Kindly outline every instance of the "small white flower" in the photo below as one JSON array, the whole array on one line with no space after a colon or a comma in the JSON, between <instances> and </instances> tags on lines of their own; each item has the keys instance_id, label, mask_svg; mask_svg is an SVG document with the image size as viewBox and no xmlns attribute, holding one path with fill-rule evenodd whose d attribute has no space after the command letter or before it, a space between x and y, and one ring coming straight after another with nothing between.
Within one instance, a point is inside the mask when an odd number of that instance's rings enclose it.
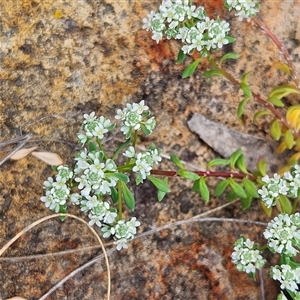
<instances>
[{"instance_id":1,"label":"small white flower","mask_svg":"<svg viewBox=\"0 0 300 300\"><path fill-rule=\"evenodd\" d=\"M50 190L53 186L53 184L54 182L52 177L48 177L47 181L44 181L44 188Z\"/></svg>"},{"instance_id":2,"label":"small white flower","mask_svg":"<svg viewBox=\"0 0 300 300\"><path fill-rule=\"evenodd\" d=\"M99 123L94 129L92 132L93 136L99 138L101 141L104 137L104 134L108 132L108 129L103 126L103 124Z\"/></svg>"},{"instance_id":3,"label":"small white flower","mask_svg":"<svg viewBox=\"0 0 300 300\"><path fill-rule=\"evenodd\" d=\"M135 165L132 170L133 170L133 172L139 173L141 175L142 179L146 179L146 176L150 174L151 168L144 160L137 158Z\"/></svg>"},{"instance_id":4,"label":"small white flower","mask_svg":"<svg viewBox=\"0 0 300 300\"><path fill-rule=\"evenodd\" d=\"M88 122L95 121L96 119L95 112L91 112L90 114L84 114L83 116L85 120L84 120L83 124L87 124Z\"/></svg>"},{"instance_id":5,"label":"small white flower","mask_svg":"<svg viewBox=\"0 0 300 300\"><path fill-rule=\"evenodd\" d=\"M117 245L116 249L119 251L123 248L126 249L128 248L127 243L128 241L127 240L123 238L124 239L117 240L113 243Z\"/></svg>"},{"instance_id":6,"label":"small white flower","mask_svg":"<svg viewBox=\"0 0 300 300\"><path fill-rule=\"evenodd\" d=\"M110 236L115 234L115 228L112 226L107 225L103 225L102 229L101 227L102 234L104 238L108 238Z\"/></svg>"},{"instance_id":7,"label":"small white flower","mask_svg":"<svg viewBox=\"0 0 300 300\"><path fill-rule=\"evenodd\" d=\"M75 205L79 205L81 200L82 200L82 196L77 193L72 193L74 194L71 194L70 198L71 202Z\"/></svg>"},{"instance_id":8,"label":"small white flower","mask_svg":"<svg viewBox=\"0 0 300 300\"><path fill-rule=\"evenodd\" d=\"M115 222L117 217L117 213L113 211L107 211L103 219L103 222L109 224L111 224Z\"/></svg>"},{"instance_id":9,"label":"small white flower","mask_svg":"<svg viewBox=\"0 0 300 300\"><path fill-rule=\"evenodd\" d=\"M135 150L133 146L130 146L125 152L123 155L129 158L134 158L135 156Z\"/></svg>"}]
</instances>

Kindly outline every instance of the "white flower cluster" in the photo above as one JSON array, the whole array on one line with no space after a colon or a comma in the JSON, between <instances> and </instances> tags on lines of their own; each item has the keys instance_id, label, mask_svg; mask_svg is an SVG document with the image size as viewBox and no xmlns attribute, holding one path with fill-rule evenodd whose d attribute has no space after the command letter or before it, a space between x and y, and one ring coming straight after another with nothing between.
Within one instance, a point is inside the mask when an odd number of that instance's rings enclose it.
<instances>
[{"instance_id":1,"label":"white flower cluster","mask_svg":"<svg viewBox=\"0 0 300 300\"><path fill-rule=\"evenodd\" d=\"M120 119L122 122L121 131L125 134L126 138L129 138L133 129L138 130L142 129L143 132L147 135L151 134L155 128L156 124L154 117L148 118L150 114L149 107L145 105L144 100L139 103L127 104L123 110L119 109L117 111L116 119Z\"/></svg>"},{"instance_id":2,"label":"white flower cluster","mask_svg":"<svg viewBox=\"0 0 300 300\"><path fill-rule=\"evenodd\" d=\"M239 271L243 271L249 274L254 275L256 269L258 269L262 268L265 263L265 259L262 257L261 252L258 248L258 244L256 244L252 241L250 239L246 239L242 236L235 242L234 247L234 251L231 256L232 256L232 260L233 262L236 266Z\"/></svg>"},{"instance_id":3,"label":"white flower cluster","mask_svg":"<svg viewBox=\"0 0 300 300\"><path fill-rule=\"evenodd\" d=\"M112 124L110 120L102 116L98 118L95 116L95 112L93 112L88 115L89 114L84 114L84 119L85 119L82 125L82 128L84 133L81 133L77 134L78 139L81 144L83 145L88 141L94 138L101 140L104 138L104 134L113 129L114 129L115 125L116 124Z\"/></svg>"},{"instance_id":4,"label":"white flower cluster","mask_svg":"<svg viewBox=\"0 0 300 300\"><path fill-rule=\"evenodd\" d=\"M132 170L133 172L137 173L136 183L138 184L142 182L147 177L145 176L150 175L150 172L155 164L161 161L163 159L159 156L160 152L160 151L154 147L150 147L146 152L140 153L136 153L134 147L130 146L126 152L123 155L131 159L134 159L134 166Z\"/></svg>"},{"instance_id":5,"label":"white flower cluster","mask_svg":"<svg viewBox=\"0 0 300 300\"><path fill-rule=\"evenodd\" d=\"M46 189L45 196L41 197L41 201L45 203L45 206L57 213L60 211L61 206L65 206L70 194L70 190L68 186L68 182L73 176L73 172L66 166L61 165L57 169L58 173L54 181L52 177L49 177L47 181L44 182L44 189Z\"/></svg>"},{"instance_id":6,"label":"white flower cluster","mask_svg":"<svg viewBox=\"0 0 300 300\"><path fill-rule=\"evenodd\" d=\"M300 299L300 294L298 285L300 284L300 264L293 261L292 257L296 256L299 251L296 248L300 249L300 213L297 213L290 215L284 213L276 216L268 225L264 232L264 236L267 240L268 249L272 252L281 254L284 263L279 266L277 265L271 268L270 275L274 280L278 280L281 284L281 289L285 289L293 293L293 299ZM232 254L232 260L238 270L254 275L255 269L260 268L264 265L265 261L258 249L258 244L254 244L251 240L241 237L234 245L234 251ZM282 300L287 299L282 292L277 298Z\"/></svg>"},{"instance_id":7,"label":"white flower cluster","mask_svg":"<svg viewBox=\"0 0 300 300\"><path fill-rule=\"evenodd\" d=\"M273 176L273 178L271 178L267 175L262 178L262 180L265 184L262 188L257 191L261 195L261 199L267 207L275 206L278 199L280 195L286 196L288 197L297 198L298 196L300 185L300 165L296 165L292 167L290 172L285 172L282 179L276 172Z\"/></svg>"},{"instance_id":8,"label":"white flower cluster","mask_svg":"<svg viewBox=\"0 0 300 300\"><path fill-rule=\"evenodd\" d=\"M100 195L111 194L111 187L115 187L119 179L115 174L118 174L117 167L115 163L112 159L108 159L104 161L104 155L103 151L95 151L89 152L85 149L80 151L75 158L76 164L75 163L74 173L76 174L75 181L79 184L77 188L81 190L81 196L86 196L92 194Z\"/></svg>"},{"instance_id":9,"label":"white flower cluster","mask_svg":"<svg viewBox=\"0 0 300 300\"><path fill-rule=\"evenodd\" d=\"M158 12L156 13L152 11L147 17L143 19L143 28L147 30L151 30L153 34L152 38L158 43L165 35L167 39L177 39L182 41L183 45L182 50L185 53L191 53L195 48L200 52L202 56L206 56L210 50L215 50L222 47L226 44L233 41L233 39L227 35L230 29L228 23L219 19L215 20L208 18L203 7L196 8L196 6L191 4L189 0L163 0Z\"/></svg>"},{"instance_id":10,"label":"white flower cluster","mask_svg":"<svg viewBox=\"0 0 300 300\"><path fill-rule=\"evenodd\" d=\"M264 232L264 237L267 239L269 248L273 253L285 254L286 256L291 257L296 255L298 251L295 247L300 248L300 213L296 213L291 215L285 214L280 214L275 217L271 222L269 222L267 227Z\"/></svg>"},{"instance_id":11,"label":"white flower cluster","mask_svg":"<svg viewBox=\"0 0 300 300\"><path fill-rule=\"evenodd\" d=\"M289 265L283 264L279 266L278 265L271 267L270 274L273 279L278 281L282 284L280 286L282 290L283 290L287 289L288 291L295 292L299 291L298 283L299 285L300 283L300 267L297 268L293 268ZM297 293L299 297L300 293ZM293 299L299 299L294 297Z\"/></svg>"},{"instance_id":12,"label":"white flower cluster","mask_svg":"<svg viewBox=\"0 0 300 300\"><path fill-rule=\"evenodd\" d=\"M127 242L133 239L136 233L136 229L141 223L134 218L126 222L118 216L118 210L111 205L109 201L103 199L109 195L112 199L114 204L119 200L118 196L124 191L116 186L121 179L125 184L130 180L125 173L132 171L137 173L136 183L140 183L149 175L152 168L157 162L161 161L160 151L153 146L143 153L136 153L134 147L130 145L127 151L123 150L124 146L131 142L135 141L135 137L131 140L129 139L134 131L142 130L147 135L151 134L156 125L154 117L150 117L150 112L143 100L138 103L128 104L125 109L117 111L116 119L122 120L121 130L126 136L127 141L123 144L123 148L119 147L111 158L106 153L101 142L107 132L112 130L116 127L110 120L102 116L97 118L94 112L88 114L84 114L84 120L82 126L82 132L77 135L80 144L84 145L89 144L85 148L76 154L74 167L71 171L67 166L60 166L56 168L57 174L54 179L50 177L44 182L45 196L41 196L41 201L45 203L45 206L56 212L66 212L68 199L75 205L79 205L82 211L88 214L90 226L96 225L101 228L103 237L107 237L112 236L118 249L127 248ZM118 167L115 162L116 157L120 150L125 151L124 155L128 158L125 164L119 167L124 173L118 170Z\"/></svg>"},{"instance_id":13,"label":"white flower cluster","mask_svg":"<svg viewBox=\"0 0 300 300\"><path fill-rule=\"evenodd\" d=\"M232 9L236 10L235 17L236 15L241 22L244 19L249 19L256 15L259 10L259 4L252 0L225 0L225 6L230 12Z\"/></svg>"},{"instance_id":14,"label":"white flower cluster","mask_svg":"<svg viewBox=\"0 0 300 300\"><path fill-rule=\"evenodd\" d=\"M129 241L133 239L136 233L136 229L140 224L139 220L138 222L134 216L133 218L126 222L123 220L119 220L116 225L112 226L108 225L104 225L102 228L103 237L106 238L112 235L113 235L115 242L114 242L117 246L117 250L121 250L123 248L128 248L127 243Z\"/></svg>"}]
</instances>

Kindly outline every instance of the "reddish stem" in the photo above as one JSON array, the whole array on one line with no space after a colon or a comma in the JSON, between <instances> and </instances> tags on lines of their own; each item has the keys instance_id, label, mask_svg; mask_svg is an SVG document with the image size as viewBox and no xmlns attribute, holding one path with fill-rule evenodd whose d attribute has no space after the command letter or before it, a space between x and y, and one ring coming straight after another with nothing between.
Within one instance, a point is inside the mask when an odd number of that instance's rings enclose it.
<instances>
[{"instance_id":1,"label":"reddish stem","mask_svg":"<svg viewBox=\"0 0 300 300\"><path fill-rule=\"evenodd\" d=\"M263 21L258 18L254 18L252 19L251 20L251 24L255 26L255 25L259 27L265 35L266 35L272 40L279 50L279 51L284 57L288 65L291 72L291 76L295 82L297 87L300 87L299 84L299 79L294 65L291 57L284 45L279 40L263 22Z\"/></svg>"}]
</instances>

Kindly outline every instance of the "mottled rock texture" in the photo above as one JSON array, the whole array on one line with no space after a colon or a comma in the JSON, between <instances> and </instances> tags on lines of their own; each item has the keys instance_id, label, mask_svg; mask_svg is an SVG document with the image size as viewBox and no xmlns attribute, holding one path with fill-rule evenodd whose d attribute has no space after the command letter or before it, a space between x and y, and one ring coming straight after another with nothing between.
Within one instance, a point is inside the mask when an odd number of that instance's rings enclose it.
<instances>
[{"instance_id":1,"label":"mottled rock texture","mask_svg":"<svg viewBox=\"0 0 300 300\"><path fill-rule=\"evenodd\" d=\"M83 114L93 111L113 118L116 109L126 103L144 99L157 118L158 128L151 137L141 140L144 145L154 142L166 153L174 152L193 167L204 168L207 162L218 155L188 130L187 121L195 111L209 119L245 133L265 137L269 125L263 119L256 125L251 124L252 117L259 105L251 102L245 109L245 127L236 119L236 108L241 98L238 90L223 79L205 80L200 73L208 66L204 60L194 77L182 80L180 74L191 58L183 65L174 64L180 46L174 42L164 41L157 45L151 38L151 34L141 29L142 20L150 11L158 8L160 1L132 0L123 1L107 0L8 0L0 2L0 140L5 141L23 134L32 134L28 147L37 145L39 150L58 152L66 163L70 163L77 149L75 136L79 129ZM262 299L259 283L236 271L230 260L232 243L242 233L254 239L261 239L261 227L244 224L218 223L213 221L174 227L139 239L131 243L128 250L110 254L112 278L112 299ZM0 247L27 225L49 213L39 199L43 193L42 182L54 174L49 167L31 156L19 161L9 161L1 166L0 181ZM4 299L18 295L30 299L37 299L73 270L101 253L98 249L87 249L73 253L17 259L0 260L0 298ZM255 92L265 96L275 84L284 82L285 76L273 68L274 63L282 60L278 50L270 40L247 22L240 23L224 10L221 1L198 1L196 3L204 5L212 17L219 15L232 23L232 33L237 39L233 45L225 48L242 54L240 60L227 63L228 70L238 77L248 71L252 71L249 81ZM140 232L209 211L224 203L224 199L213 199L205 205L197 194L190 193L188 183L175 178L170 180L172 191L161 204L156 202L156 190L149 183L133 188L137 201L137 209L133 214L143 223ZM76 221L67 219L64 223L54 220L44 223L28 233L11 247L4 255L10 257L51 253L96 245L97 243L88 230ZM279 1L262 1L261 16L267 25L284 43L291 54L298 70L300 69L300 1L283 0ZM107 277L103 260L79 273L46 299L104 299ZM245 214L238 203L212 213L208 216L268 221L256 204ZM263 273L266 300L276 299L278 286L267 280L268 268ZM69 211L84 217L73 207ZM117 145L118 140L110 140L112 147ZM289 98L290 103L295 103L296 98ZM169 167L166 160L161 167Z\"/></svg>"}]
</instances>

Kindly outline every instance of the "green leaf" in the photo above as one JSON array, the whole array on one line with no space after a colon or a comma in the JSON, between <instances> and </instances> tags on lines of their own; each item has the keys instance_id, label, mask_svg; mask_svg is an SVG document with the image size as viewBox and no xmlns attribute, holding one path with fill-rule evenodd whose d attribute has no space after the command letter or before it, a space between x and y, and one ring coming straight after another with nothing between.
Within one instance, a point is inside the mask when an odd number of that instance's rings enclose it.
<instances>
[{"instance_id":1,"label":"green leaf","mask_svg":"<svg viewBox=\"0 0 300 300\"><path fill-rule=\"evenodd\" d=\"M230 178L229 179L229 184L236 195L242 198L246 198L247 196L242 186L234 181L234 179Z\"/></svg>"},{"instance_id":2,"label":"green leaf","mask_svg":"<svg viewBox=\"0 0 300 300\"><path fill-rule=\"evenodd\" d=\"M286 145L288 149L292 149L292 147L293 147L295 143L293 134L291 130L290 129L286 131L284 136L284 140L285 144Z\"/></svg>"},{"instance_id":3,"label":"green leaf","mask_svg":"<svg viewBox=\"0 0 300 300\"><path fill-rule=\"evenodd\" d=\"M177 172L178 175L184 178L194 181L200 178L201 177L193 172L184 170L181 170Z\"/></svg>"},{"instance_id":4,"label":"green leaf","mask_svg":"<svg viewBox=\"0 0 300 300\"><path fill-rule=\"evenodd\" d=\"M227 195L227 197L226 197L228 202L230 202L235 200L240 197L232 190L231 189Z\"/></svg>"},{"instance_id":5,"label":"green leaf","mask_svg":"<svg viewBox=\"0 0 300 300\"><path fill-rule=\"evenodd\" d=\"M200 178L196 180L195 179L192 189L193 192L199 192L200 194Z\"/></svg>"},{"instance_id":6,"label":"green leaf","mask_svg":"<svg viewBox=\"0 0 300 300\"><path fill-rule=\"evenodd\" d=\"M226 40L227 39L229 43L233 43L236 39L236 38L230 36L226 36Z\"/></svg>"},{"instance_id":7,"label":"green leaf","mask_svg":"<svg viewBox=\"0 0 300 300\"><path fill-rule=\"evenodd\" d=\"M114 154L112 158L112 160L116 160L115 159L118 155L120 152L121 151L125 148L127 148L131 141L132 140L128 139L118 147Z\"/></svg>"},{"instance_id":8,"label":"green leaf","mask_svg":"<svg viewBox=\"0 0 300 300\"><path fill-rule=\"evenodd\" d=\"M206 179L205 177L201 177L199 180L200 194L204 201L207 202L209 201L210 197L210 195L208 187L205 181Z\"/></svg>"},{"instance_id":9,"label":"green leaf","mask_svg":"<svg viewBox=\"0 0 300 300\"><path fill-rule=\"evenodd\" d=\"M279 201L282 211L283 212L289 214L291 214L293 209L292 206L291 202L290 201L287 197L283 195L279 195Z\"/></svg>"},{"instance_id":10,"label":"green leaf","mask_svg":"<svg viewBox=\"0 0 300 300\"><path fill-rule=\"evenodd\" d=\"M240 84L240 88L242 89L244 93L248 98L252 98L252 93L250 87L246 84L242 82Z\"/></svg>"},{"instance_id":11,"label":"green leaf","mask_svg":"<svg viewBox=\"0 0 300 300\"><path fill-rule=\"evenodd\" d=\"M281 126L282 126L280 121L276 118L272 123L270 129L271 136L277 141L280 139L282 133L281 130Z\"/></svg>"},{"instance_id":12,"label":"green leaf","mask_svg":"<svg viewBox=\"0 0 300 300\"><path fill-rule=\"evenodd\" d=\"M210 168L214 166L224 166L229 164L230 162L230 160L229 159L225 159L217 158L212 160L207 164L207 168Z\"/></svg>"},{"instance_id":13,"label":"green leaf","mask_svg":"<svg viewBox=\"0 0 300 300\"><path fill-rule=\"evenodd\" d=\"M235 169L236 165L236 163L238 159L241 155L243 155L241 148L238 149L234 152L233 152L229 158L230 162L230 167L231 169Z\"/></svg>"},{"instance_id":14,"label":"green leaf","mask_svg":"<svg viewBox=\"0 0 300 300\"><path fill-rule=\"evenodd\" d=\"M186 58L186 54L180 49L180 50L177 57L176 63L178 64L182 63L185 59Z\"/></svg>"},{"instance_id":15,"label":"green leaf","mask_svg":"<svg viewBox=\"0 0 300 300\"><path fill-rule=\"evenodd\" d=\"M253 198L250 196L245 197L247 198L241 198L241 203L243 211L244 210L248 209L251 205Z\"/></svg>"},{"instance_id":16,"label":"green leaf","mask_svg":"<svg viewBox=\"0 0 300 300\"><path fill-rule=\"evenodd\" d=\"M247 84L248 79L251 74L251 72L248 72L242 76L242 84L243 82L246 86Z\"/></svg>"},{"instance_id":17,"label":"green leaf","mask_svg":"<svg viewBox=\"0 0 300 300\"><path fill-rule=\"evenodd\" d=\"M110 126L106 127L109 131L113 130L116 126L115 122L114 124L113 122Z\"/></svg>"},{"instance_id":18,"label":"green leaf","mask_svg":"<svg viewBox=\"0 0 300 300\"><path fill-rule=\"evenodd\" d=\"M111 193L111 197L114 204L116 204L118 201L118 193L116 188L114 187L110 187Z\"/></svg>"},{"instance_id":19,"label":"green leaf","mask_svg":"<svg viewBox=\"0 0 300 300\"><path fill-rule=\"evenodd\" d=\"M237 116L240 118L243 114L245 106L245 104L251 99L247 97L247 98L244 99L239 103L237 111Z\"/></svg>"},{"instance_id":20,"label":"green leaf","mask_svg":"<svg viewBox=\"0 0 300 300\"><path fill-rule=\"evenodd\" d=\"M114 172L115 173L105 173L105 176L115 178L117 178L125 183L129 182L129 178L126 174L122 173L118 173Z\"/></svg>"},{"instance_id":21,"label":"green leaf","mask_svg":"<svg viewBox=\"0 0 300 300\"><path fill-rule=\"evenodd\" d=\"M54 165L51 165L51 169L56 172L58 172L58 166Z\"/></svg>"},{"instance_id":22,"label":"green leaf","mask_svg":"<svg viewBox=\"0 0 300 300\"><path fill-rule=\"evenodd\" d=\"M176 154L171 154L170 157L171 161L178 167L181 169L185 169L185 168L178 156L174 155Z\"/></svg>"},{"instance_id":23,"label":"green leaf","mask_svg":"<svg viewBox=\"0 0 300 300\"><path fill-rule=\"evenodd\" d=\"M220 60L220 64L222 64L225 60L230 59L238 59L240 56L240 54L232 53L228 53L224 55Z\"/></svg>"},{"instance_id":24,"label":"green leaf","mask_svg":"<svg viewBox=\"0 0 300 300\"><path fill-rule=\"evenodd\" d=\"M258 160L257 165L258 171L260 172L261 176L266 176L266 169L267 165L265 159L262 158Z\"/></svg>"},{"instance_id":25,"label":"green leaf","mask_svg":"<svg viewBox=\"0 0 300 300\"><path fill-rule=\"evenodd\" d=\"M281 99L281 98L293 93L300 94L300 93L299 89L293 86L286 84L282 85L281 85L274 88L272 90L270 93L268 98L276 97L277 98Z\"/></svg>"},{"instance_id":26,"label":"green leaf","mask_svg":"<svg viewBox=\"0 0 300 300\"><path fill-rule=\"evenodd\" d=\"M146 126L143 124L141 124L141 128L143 132L147 137L149 135L153 132L149 130L148 130Z\"/></svg>"},{"instance_id":27,"label":"green leaf","mask_svg":"<svg viewBox=\"0 0 300 300\"><path fill-rule=\"evenodd\" d=\"M121 183L122 192L124 199L124 201L129 210L133 211L135 207L135 200L133 195L129 189L128 188L126 184L122 181L120 181Z\"/></svg>"},{"instance_id":28,"label":"green leaf","mask_svg":"<svg viewBox=\"0 0 300 300\"><path fill-rule=\"evenodd\" d=\"M198 66L199 62L200 64L201 58L199 58L196 60L191 64L187 67L185 69L182 74L182 78L186 78L192 75Z\"/></svg>"},{"instance_id":29,"label":"green leaf","mask_svg":"<svg viewBox=\"0 0 300 300\"><path fill-rule=\"evenodd\" d=\"M158 197L158 201L162 201L165 196L167 193L168 192L164 192L160 190L158 190L157 197ZM168 187L168 177L166 177L165 176L164 181Z\"/></svg>"},{"instance_id":30,"label":"green leaf","mask_svg":"<svg viewBox=\"0 0 300 300\"><path fill-rule=\"evenodd\" d=\"M241 171L246 174L250 173L247 170L245 159L245 157L243 153L237 160L236 163L236 167Z\"/></svg>"},{"instance_id":31,"label":"green leaf","mask_svg":"<svg viewBox=\"0 0 300 300\"><path fill-rule=\"evenodd\" d=\"M224 75L221 71L217 70L211 70L203 72L203 76L207 78L209 78L213 76L224 76Z\"/></svg>"},{"instance_id":32,"label":"green leaf","mask_svg":"<svg viewBox=\"0 0 300 300\"><path fill-rule=\"evenodd\" d=\"M147 178L149 180L155 185L158 190L166 193L170 192L170 190L168 186L167 181L160 179L151 175L148 175Z\"/></svg>"},{"instance_id":33,"label":"green leaf","mask_svg":"<svg viewBox=\"0 0 300 300\"><path fill-rule=\"evenodd\" d=\"M92 152L93 151L97 151L98 149L97 150L97 145L93 142L89 142L88 147L89 147L89 151Z\"/></svg>"},{"instance_id":34,"label":"green leaf","mask_svg":"<svg viewBox=\"0 0 300 300\"><path fill-rule=\"evenodd\" d=\"M262 111L258 111L257 114L256 112L253 118L253 123L256 124L257 124L257 119L265 115L272 115L272 113L268 110L260 110Z\"/></svg>"},{"instance_id":35,"label":"green leaf","mask_svg":"<svg viewBox=\"0 0 300 300\"><path fill-rule=\"evenodd\" d=\"M229 183L229 180L227 179L220 181L216 186L214 191L214 195L217 197L221 195L225 190Z\"/></svg>"},{"instance_id":36,"label":"green leaf","mask_svg":"<svg viewBox=\"0 0 300 300\"><path fill-rule=\"evenodd\" d=\"M284 107L285 105L281 100L281 99L274 97L269 97L268 100L269 101L275 106L280 107Z\"/></svg>"},{"instance_id":37,"label":"green leaf","mask_svg":"<svg viewBox=\"0 0 300 300\"><path fill-rule=\"evenodd\" d=\"M242 181L245 189L248 195L252 198L252 197L255 198L259 198L259 196L257 192L257 187L254 182L253 182L247 178L245 176Z\"/></svg>"}]
</instances>

